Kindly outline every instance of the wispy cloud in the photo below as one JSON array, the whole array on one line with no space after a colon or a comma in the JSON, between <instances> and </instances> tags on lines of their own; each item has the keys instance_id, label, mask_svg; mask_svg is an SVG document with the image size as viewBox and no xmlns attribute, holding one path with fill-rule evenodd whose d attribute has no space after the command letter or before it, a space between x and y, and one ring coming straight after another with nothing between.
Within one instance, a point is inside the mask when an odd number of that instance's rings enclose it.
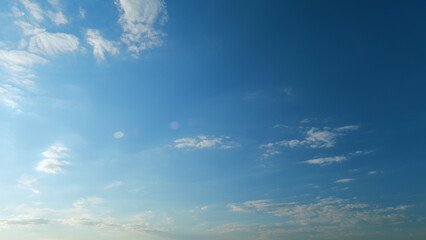
<instances>
[{"instance_id":1,"label":"wispy cloud","mask_svg":"<svg viewBox=\"0 0 426 240\"><path fill-rule=\"evenodd\" d=\"M345 132L355 130L359 128L358 126L352 125L345 126L336 128L325 127L322 129L316 128L314 127L310 128L304 132L305 137L302 139L282 140L282 141L273 142L260 145L260 149L266 149L264 155L263 153L263 158L267 158L271 156L276 155L281 152L277 150L281 147L287 147L291 148L304 147L316 149L317 148L329 148L334 147L336 143L337 137L345 135ZM269 151L275 154L268 154ZM273 151L267 149L274 149Z\"/></svg>"},{"instance_id":2,"label":"wispy cloud","mask_svg":"<svg viewBox=\"0 0 426 240\"><path fill-rule=\"evenodd\" d=\"M45 63L48 61L47 60L41 57L29 52L20 50L1 50L0 48L0 65L5 68L15 73L29 72L28 71L27 67L29 67L35 64Z\"/></svg>"},{"instance_id":3,"label":"wispy cloud","mask_svg":"<svg viewBox=\"0 0 426 240\"><path fill-rule=\"evenodd\" d=\"M114 55L119 53L119 49L116 47L117 43L113 41L107 40L102 37L99 31L100 30L92 29L88 29L86 32L86 39L89 44L93 47L93 53L98 60L104 60L105 58L105 53L109 53Z\"/></svg>"},{"instance_id":4,"label":"wispy cloud","mask_svg":"<svg viewBox=\"0 0 426 240\"><path fill-rule=\"evenodd\" d=\"M25 8L28 12L33 18L35 20L38 22L42 21L44 18L43 14L44 15L43 11L39 5L38 3L35 3L29 0L20 0L21 3Z\"/></svg>"},{"instance_id":5,"label":"wispy cloud","mask_svg":"<svg viewBox=\"0 0 426 240\"><path fill-rule=\"evenodd\" d=\"M128 45L128 50L136 53L137 54L141 51L155 47L160 46L162 42L163 33L156 27L163 24L167 21L167 14L165 2L162 0L116 0L116 4L120 10L121 14L119 19L123 32L121 39L124 43Z\"/></svg>"},{"instance_id":6,"label":"wispy cloud","mask_svg":"<svg viewBox=\"0 0 426 240\"><path fill-rule=\"evenodd\" d=\"M31 192L36 194L41 193L36 189L34 187L34 186L37 182L38 181L37 178L31 177L26 175L22 175L18 180L18 182L19 186L30 190Z\"/></svg>"},{"instance_id":7,"label":"wispy cloud","mask_svg":"<svg viewBox=\"0 0 426 240\"><path fill-rule=\"evenodd\" d=\"M357 179L350 178L346 178L344 179L340 179L336 180L336 183L346 183L351 182L356 180Z\"/></svg>"},{"instance_id":8,"label":"wispy cloud","mask_svg":"<svg viewBox=\"0 0 426 240\"><path fill-rule=\"evenodd\" d=\"M33 88L33 80L34 76L31 71L31 67L34 65L47 63L47 60L41 57L29 52L21 50L4 50L0 49L0 66L3 70L4 75L0 77L0 102L7 106L12 108L17 109L19 104L24 98L24 92L29 91Z\"/></svg>"},{"instance_id":9,"label":"wispy cloud","mask_svg":"<svg viewBox=\"0 0 426 240\"><path fill-rule=\"evenodd\" d=\"M71 34L61 33L51 33L47 32L42 28L38 33L33 36L29 38L28 45L28 50L34 53L53 56L62 53L70 52L78 50L79 44L79 39L75 36Z\"/></svg>"},{"instance_id":10,"label":"wispy cloud","mask_svg":"<svg viewBox=\"0 0 426 240\"><path fill-rule=\"evenodd\" d=\"M270 199L245 202L241 204L227 204L231 211L236 212L262 212L267 214L271 214L275 216L285 216L289 219L286 224L294 224L313 227L318 226L337 226L342 228L353 227L360 224L371 223L377 224L386 223L394 224L403 222L405 216L399 212L406 210L408 206L404 205L388 208L373 207L367 204L359 203L353 203L352 200L329 197L330 198L317 198L313 203L274 203Z\"/></svg>"},{"instance_id":11,"label":"wispy cloud","mask_svg":"<svg viewBox=\"0 0 426 240\"><path fill-rule=\"evenodd\" d=\"M322 165L329 164L333 163L338 162L346 161L348 158L344 156L337 156L333 157L329 157L321 158L312 159L304 161L302 161L302 163L313 164L318 164Z\"/></svg>"},{"instance_id":12,"label":"wispy cloud","mask_svg":"<svg viewBox=\"0 0 426 240\"><path fill-rule=\"evenodd\" d=\"M103 207L104 199L97 197L90 197L88 198L82 198L74 202L72 208L61 209L45 208L30 208L22 206L16 208L11 217L3 217L0 220L0 227L29 227L41 225L48 225L83 226L88 226L105 230L110 230L128 232L151 233L168 232L168 229L160 226L149 223L146 218L139 217L146 214L137 214L131 217L125 218L120 218L106 217L104 213L100 215L96 213L95 208ZM168 216L163 219L167 222Z\"/></svg>"},{"instance_id":13,"label":"wispy cloud","mask_svg":"<svg viewBox=\"0 0 426 240\"><path fill-rule=\"evenodd\" d=\"M317 158L304 161L301 161L301 163L311 164L324 165L346 161L354 157L365 155L367 155L373 152L374 151L360 150L358 151L352 152L343 156L325 157L321 158ZM350 171L358 171L353 169L353 170Z\"/></svg>"},{"instance_id":14,"label":"wispy cloud","mask_svg":"<svg viewBox=\"0 0 426 240\"><path fill-rule=\"evenodd\" d=\"M219 147L223 149L228 149L238 147L238 144L230 140L231 138L228 136L221 137L207 136L202 135L195 138L184 138L178 139L174 141L175 145L176 148L201 149L206 148Z\"/></svg>"},{"instance_id":15,"label":"wispy cloud","mask_svg":"<svg viewBox=\"0 0 426 240\"><path fill-rule=\"evenodd\" d=\"M67 152L70 150L68 148L60 145L55 145L48 148L50 149L42 153L42 155L47 158L39 162L37 166L36 165L36 170L47 173L50 173L54 174L62 171L63 169L62 167L71 163L69 162L61 159L69 157L68 156Z\"/></svg>"},{"instance_id":16,"label":"wispy cloud","mask_svg":"<svg viewBox=\"0 0 426 240\"><path fill-rule=\"evenodd\" d=\"M73 203L73 206L78 209L85 208L98 205L103 203L104 201L104 199L97 197L91 197L87 198L83 198L78 200Z\"/></svg>"},{"instance_id":17,"label":"wispy cloud","mask_svg":"<svg viewBox=\"0 0 426 240\"><path fill-rule=\"evenodd\" d=\"M104 186L104 189L109 189L119 187L124 185L125 184L121 181L116 181L111 183L110 183Z\"/></svg>"}]
</instances>

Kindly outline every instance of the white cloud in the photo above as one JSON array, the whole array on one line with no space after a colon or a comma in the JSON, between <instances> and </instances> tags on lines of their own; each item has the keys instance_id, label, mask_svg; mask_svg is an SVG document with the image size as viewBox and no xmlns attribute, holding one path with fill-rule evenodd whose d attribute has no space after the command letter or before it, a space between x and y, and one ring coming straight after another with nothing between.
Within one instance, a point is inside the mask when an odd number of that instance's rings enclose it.
<instances>
[{"instance_id":1,"label":"white cloud","mask_svg":"<svg viewBox=\"0 0 426 240\"><path fill-rule=\"evenodd\" d=\"M79 14L81 19L85 19L86 17L86 11L82 8L79 9Z\"/></svg>"},{"instance_id":2,"label":"white cloud","mask_svg":"<svg viewBox=\"0 0 426 240\"><path fill-rule=\"evenodd\" d=\"M285 216L288 220L286 224L300 225L308 227L329 226L334 226L342 228L354 227L361 224L377 224L386 223L395 224L400 223L406 217L399 212L406 210L409 207L404 205L388 208L381 208L362 203L352 202L352 200L335 198L330 197L328 198L317 198L314 202L308 203L273 203L270 199L262 200L250 201L239 204L228 204L228 207L234 212L262 212L267 214L271 214L275 216Z\"/></svg>"},{"instance_id":3,"label":"white cloud","mask_svg":"<svg viewBox=\"0 0 426 240\"><path fill-rule=\"evenodd\" d=\"M346 178L344 179L340 179L336 180L336 183L345 183L354 181L357 179L350 178Z\"/></svg>"},{"instance_id":4,"label":"white cloud","mask_svg":"<svg viewBox=\"0 0 426 240\"><path fill-rule=\"evenodd\" d=\"M34 184L38 181L37 178L32 177L24 175L18 179L18 183L20 187L30 190L32 193L37 194L41 192L34 188Z\"/></svg>"},{"instance_id":5,"label":"white cloud","mask_svg":"<svg viewBox=\"0 0 426 240\"><path fill-rule=\"evenodd\" d=\"M128 50L137 53L144 50L159 46L162 44L162 36L165 35L156 29L156 25L160 25L167 21L167 13L165 3L163 0L116 0L116 4L120 10L121 14L119 19L123 32L121 40L128 45Z\"/></svg>"},{"instance_id":6,"label":"white cloud","mask_svg":"<svg viewBox=\"0 0 426 240\"><path fill-rule=\"evenodd\" d=\"M107 40L102 37L99 31L100 30L92 29L88 29L86 32L86 39L89 44L93 47L93 53L99 61L100 60L104 60L105 58L105 54L106 52L114 55L119 53L119 49L116 47L117 43L113 41Z\"/></svg>"},{"instance_id":7,"label":"white cloud","mask_svg":"<svg viewBox=\"0 0 426 240\"><path fill-rule=\"evenodd\" d=\"M302 139L283 140L281 141L273 142L260 145L260 148L266 149L262 157L267 158L271 156L276 155L280 153L277 149L281 147L298 148L296 147L319 148L330 148L335 146L337 137L344 135L344 132L358 129L360 127L353 125L335 128L325 127L322 130L317 128L313 127L304 132L306 138ZM268 154L268 151L275 153L273 154ZM304 130L306 128L300 127ZM272 149L274 150L267 150Z\"/></svg>"},{"instance_id":8,"label":"white cloud","mask_svg":"<svg viewBox=\"0 0 426 240\"><path fill-rule=\"evenodd\" d=\"M36 64L45 63L47 62L47 60L30 52L18 50L1 50L0 48L0 65L5 68L11 71L16 72L20 72L27 71L26 67L28 67Z\"/></svg>"},{"instance_id":9,"label":"white cloud","mask_svg":"<svg viewBox=\"0 0 426 240\"><path fill-rule=\"evenodd\" d=\"M121 181L117 181L110 183L105 186L104 185L104 189L109 189L119 187L124 185L125 184Z\"/></svg>"},{"instance_id":10,"label":"white cloud","mask_svg":"<svg viewBox=\"0 0 426 240\"><path fill-rule=\"evenodd\" d=\"M43 55L48 55L53 56L62 53L70 52L78 50L79 44L79 39L75 36L71 34L63 33L55 33L47 32L46 29L38 27L34 25L27 22L21 21L16 21L14 22L17 26L21 27L25 35L29 36L29 39L25 42L28 42L28 50L31 52Z\"/></svg>"},{"instance_id":11,"label":"white cloud","mask_svg":"<svg viewBox=\"0 0 426 240\"><path fill-rule=\"evenodd\" d=\"M69 162L64 160L60 160L58 159L66 158L68 157L67 152L70 150L66 147L61 145L54 145L49 148L49 150L42 152L42 155L47 158L39 162L37 166L36 165L36 170L41 171L47 173L57 173L63 171L62 167L71 163Z\"/></svg>"},{"instance_id":12,"label":"white cloud","mask_svg":"<svg viewBox=\"0 0 426 240\"><path fill-rule=\"evenodd\" d=\"M221 148L226 149L234 148L238 146L239 145L234 142L230 141L230 137L229 136L219 137L213 137L205 136L201 135L196 138L184 138L178 139L174 141L176 149L177 148L194 148L199 149L216 147L217 146Z\"/></svg>"},{"instance_id":13,"label":"white cloud","mask_svg":"<svg viewBox=\"0 0 426 240\"><path fill-rule=\"evenodd\" d=\"M359 126L355 125L350 125L341 127L335 129L335 131L342 132L347 131L351 131L359 129Z\"/></svg>"},{"instance_id":14,"label":"white cloud","mask_svg":"<svg viewBox=\"0 0 426 240\"><path fill-rule=\"evenodd\" d=\"M68 161L59 160L55 159L45 159L41 161L40 161L36 168L36 170L41 171L47 173L57 173L63 170L62 167L62 166L70 164Z\"/></svg>"},{"instance_id":15,"label":"white cloud","mask_svg":"<svg viewBox=\"0 0 426 240\"><path fill-rule=\"evenodd\" d=\"M1 83L0 81L0 103L1 103L11 108L17 109L19 113L18 106L20 102L24 100L24 92L33 89L33 81L31 80L34 76L31 72L31 66L39 64L47 63L47 60L41 57L29 52L20 50L0 50L0 67L4 69Z\"/></svg>"},{"instance_id":16,"label":"white cloud","mask_svg":"<svg viewBox=\"0 0 426 240\"><path fill-rule=\"evenodd\" d=\"M86 208L91 206L95 206L103 203L104 201L104 199L97 197L90 197L88 198L83 198L78 200L73 203L73 206L78 209Z\"/></svg>"},{"instance_id":17,"label":"white cloud","mask_svg":"<svg viewBox=\"0 0 426 240\"><path fill-rule=\"evenodd\" d=\"M326 164L330 164L336 162L341 162L347 160L348 158L344 156L334 156L336 157L332 157L318 158L304 161L301 163L316 164L322 164L320 165Z\"/></svg>"},{"instance_id":18,"label":"white cloud","mask_svg":"<svg viewBox=\"0 0 426 240\"><path fill-rule=\"evenodd\" d=\"M51 11L49 11L48 10L47 15L51 20L53 22L57 25L66 24L68 23L68 21L64 15L62 11L55 12Z\"/></svg>"},{"instance_id":19,"label":"white cloud","mask_svg":"<svg viewBox=\"0 0 426 240\"><path fill-rule=\"evenodd\" d=\"M124 132L120 131L118 131L113 134L114 138L115 138L119 139L124 137L125 136Z\"/></svg>"},{"instance_id":20,"label":"white cloud","mask_svg":"<svg viewBox=\"0 0 426 240\"><path fill-rule=\"evenodd\" d=\"M166 228L148 223L145 218L141 218L137 215L126 218L115 218L105 216L106 212L100 214L93 210L93 206L100 206L104 201L104 199L97 197L91 197L87 198L82 198L74 202L72 208L61 209L43 208L31 208L21 205L15 208L9 208L9 211L13 211L10 217L6 217L4 212L0 221L0 227L28 227L40 225L53 225L57 226L60 224L66 226L87 226L94 227L104 230L110 230L126 232L130 231L144 233L165 232L169 231ZM169 222L173 219L170 218L166 218ZM152 211L147 212L152 213Z\"/></svg>"},{"instance_id":21,"label":"white cloud","mask_svg":"<svg viewBox=\"0 0 426 240\"><path fill-rule=\"evenodd\" d=\"M29 38L28 47L29 51L40 54L45 55L56 55L61 53L70 52L77 50L79 46L79 41L77 37L73 35L64 33L57 33L41 32Z\"/></svg>"},{"instance_id":22,"label":"white cloud","mask_svg":"<svg viewBox=\"0 0 426 240\"><path fill-rule=\"evenodd\" d=\"M38 182L37 181L37 179L35 178L24 175L19 178L18 183L23 186L30 187L32 187L34 183Z\"/></svg>"},{"instance_id":23,"label":"white cloud","mask_svg":"<svg viewBox=\"0 0 426 240\"><path fill-rule=\"evenodd\" d=\"M32 17L38 22L42 21L44 19L43 15L43 11L37 3L32 2L28 0L20 0L21 3Z\"/></svg>"},{"instance_id":24,"label":"white cloud","mask_svg":"<svg viewBox=\"0 0 426 240\"><path fill-rule=\"evenodd\" d=\"M0 226L29 226L46 225L54 223L57 221L45 219L36 219L20 218L16 218L14 219L0 220Z\"/></svg>"}]
</instances>

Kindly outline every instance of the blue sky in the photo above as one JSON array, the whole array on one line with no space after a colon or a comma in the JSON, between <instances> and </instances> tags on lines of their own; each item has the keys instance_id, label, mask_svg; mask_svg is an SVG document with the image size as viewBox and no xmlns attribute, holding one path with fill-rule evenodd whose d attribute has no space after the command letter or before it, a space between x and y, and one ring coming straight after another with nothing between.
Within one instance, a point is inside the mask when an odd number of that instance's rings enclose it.
<instances>
[{"instance_id":1,"label":"blue sky","mask_svg":"<svg viewBox=\"0 0 426 240\"><path fill-rule=\"evenodd\" d=\"M421 1L242 1L216 0L212 1L112 0L5 0L0 8L0 158L0 239L69 240L142 240L194 239L203 240L396 239L422 240L426 234L426 182L424 153L426 126L425 94L426 34L426 5Z\"/></svg>"}]
</instances>

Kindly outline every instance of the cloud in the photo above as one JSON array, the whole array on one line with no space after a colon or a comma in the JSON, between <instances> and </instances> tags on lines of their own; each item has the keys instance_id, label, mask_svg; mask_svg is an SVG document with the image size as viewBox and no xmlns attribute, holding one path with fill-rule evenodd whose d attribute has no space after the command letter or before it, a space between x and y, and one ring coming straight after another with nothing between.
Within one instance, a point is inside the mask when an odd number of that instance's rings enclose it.
<instances>
[{"instance_id":1,"label":"cloud","mask_svg":"<svg viewBox=\"0 0 426 240\"><path fill-rule=\"evenodd\" d=\"M46 63L48 61L47 60L41 57L29 52L20 50L1 50L0 48L0 65L5 68L13 72L24 72L28 70L25 68L36 64Z\"/></svg>"},{"instance_id":2,"label":"cloud","mask_svg":"<svg viewBox=\"0 0 426 240\"><path fill-rule=\"evenodd\" d=\"M221 137L205 136L202 135L195 138L184 138L178 139L174 141L176 149L177 148L188 148L199 149L216 147L217 146L223 149L227 149L234 148L238 146L239 145L234 142L230 141L230 137L228 136Z\"/></svg>"},{"instance_id":3,"label":"cloud","mask_svg":"<svg viewBox=\"0 0 426 240\"><path fill-rule=\"evenodd\" d=\"M104 202L104 199L97 197L91 197L87 198L83 198L78 200L73 203L73 206L78 209L80 209L84 208L101 204Z\"/></svg>"},{"instance_id":4,"label":"cloud","mask_svg":"<svg viewBox=\"0 0 426 240\"><path fill-rule=\"evenodd\" d=\"M70 162L63 160L58 160L61 159L66 158L68 157L67 153L69 150L67 147L59 145L54 145L49 148L49 150L42 152L42 155L47 158L39 162L37 166L36 165L36 170L47 173L57 173L63 171L62 167L70 164Z\"/></svg>"},{"instance_id":5,"label":"cloud","mask_svg":"<svg viewBox=\"0 0 426 240\"><path fill-rule=\"evenodd\" d=\"M48 10L47 15L51 20L53 22L57 25L66 24L68 23L68 21L64 15L62 11L57 12L49 11Z\"/></svg>"},{"instance_id":6,"label":"cloud","mask_svg":"<svg viewBox=\"0 0 426 240\"><path fill-rule=\"evenodd\" d=\"M37 181L37 179L32 177L26 176L24 175L19 178L18 183L23 186L30 187L32 187L34 183L38 182Z\"/></svg>"},{"instance_id":7,"label":"cloud","mask_svg":"<svg viewBox=\"0 0 426 240\"><path fill-rule=\"evenodd\" d=\"M229 204L227 205L232 211L237 212L251 212L264 211L268 211L268 209L274 209L290 205L298 204L294 202L286 203L273 203L271 199L264 199L262 200L257 200L244 202L242 205L233 204Z\"/></svg>"},{"instance_id":8,"label":"cloud","mask_svg":"<svg viewBox=\"0 0 426 240\"><path fill-rule=\"evenodd\" d=\"M34 184L38 181L37 178L32 177L24 175L18 179L18 183L20 187L28 189L33 193L37 194L40 193L37 189L34 188Z\"/></svg>"},{"instance_id":9,"label":"cloud","mask_svg":"<svg viewBox=\"0 0 426 240\"><path fill-rule=\"evenodd\" d=\"M337 128L332 128L326 127L321 130L317 128L313 127L306 131L305 135L305 139L300 140L298 139L289 140L285 140L273 143L269 143L268 145L261 145L264 146L270 146L268 147L277 146L286 146L292 148L303 146L311 148L330 148L335 146L337 137L343 135L342 131L343 132L353 130L360 128L357 126L345 126Z\"/></svg>"},{"instance_id":10,"label":"cloud","mask_svg":"<svg viewBox=\"0 0 426 240\"><path fill-rule=\"evenodd\" d=\"M25 8L28 12L33 18L35 20L38 22L42 21L44 19L43 14L44 14L42 9L41 8L37 3L32 2L28 0L20 0L21 3Z\"/></svg>"},{"instance_id":11,"label":"cloud","mask_svg":"<svg viewBox=\"0 0 426 240\"><path fill-rule=\"evenodd\" d=\"M86 17L86 11L82 8L80 8L79 11L79 15L81 19L85 19Z\"/></svg>"},{"instance_id":12,"label":"cloud","mask_svg":"<svg viewBox=\"0 0 426 240\"><path fill-rule=\"evenodd\" d=\"M330 148L335 146L337 137L345 135L344 133L348 131L352 131L357 129L360 127L353 125L346 126L335 128L325 127L321 129L313 127L304 132L305 137L303 139L299 139L285 140L263 144L258 148L266 149L262 157L267 158L271 156L276 155L280 153L277 149L281 147L287 147L292 148L303 147L316 149L317 148ZM274 153L270 155L268 152ZM267 150L272 149L274 150Z\"/></svg>"},{"instance_id":13,"label":"cloud","mask_svg":"<svg viewBox=\"0 0 426 240\"><path fill-rule=\"evenodd\" d=\"M5 212L0 220L0 227L28 227L40 225L53 225L57 226L60 224L66 226L89 226L98 228L104 230L110 230L126 232L132 231L142 233L148 233L169 232L166 228L148 223L145 218L141 218L137 215L125 218L117 218L104 216L106 212L102 212L102 214L97 213L90 208L104 203L104 199L96 197L90 197L88 198L82 198L74 202L72 208L61 209L45 208L29 208L24 205L14 208L9 208L8 211L13 211L10 217L5 217ZM152 210L147 212L152 215Z\"/></svg>"},{"instance_id":14,"label":"cloud","mask_svg":"<svg viewBox=\"0 0 426 240\"><path fill-rule=\"evenodd\" d=\"M63 53L70 52L78 50L79 44L79 39L75 36L71 34L63 33L55 33L47 32L46 29L38 27L34 25L27 22L21 21L15 21L14 23L22 29L25 35L29 37L28 41L28 51L38 54L52 56Z\"/></svg>"},{"instance_id":15,"label":"cloud","mask_svg":"<svg viewBox=\"0 0 426 240\"><path fill-rule=\"evenodd\" d=\"M99 31L100 30L93 29L89 29L87 30L86 31L86 39L89 44L93 47L93 53L98 60L104 60L105 58L105 53L109 53L113 55L114 55L119 53L119 49L116 47L117 43L116 42L107 40L102 37Z\"/></svg>"},{"instance_id":16,"label":"cloud","mask_svg":"<svg viewBox=\"0 0 426 240\"><path fill-rule=\"evenodd\" d=\"M330 164L335 162L339 162L346 161L348 158L344 156L334 156L336 157L332 157L318 158L304 161L301 163L314 164L321 164L319 165Z\"/></svg>"},{"instance_id":17,"label":"cloud","mask_svg":"<svg viewBox=\"0 0 426 240\"><path fill-rule=\"evenodd\" d=\"M162 38L164 34L155 27L164 24L167 20L167 14L165 2L162 0L116 0L116 4L118 7L121 14L119 18L119 22L123 31L121 38L122 42L128 45L128 50L136 53L137 54L141 51L162 45Z\"/></svg>"},{"instance_id":18,"label":"cloud","mask_svg":"<svg viewBox=\"0 0 426 240\"><path fill-rule=\"evenodd\" d=\"M340 179L336 180L336 183L345 183L355 181L356 179L351 178L348 178L344 179Z\"/></svg>"},{"instance_id":19,"label":"cloud","mask_svg":"<svg viewBox=\"0 0 426 240\"><path fill-rule=\"evenodd\" d=\"M41 32L29 38L28 49L29 51L40 54L53 56L61 53L70 52L77 50L79 46L79 41L77 37L73 35L64 33L57 33Z\"/></svg>"},{"instance_id":20,"label":"cloud","mask_svg":"<svg viewBox=\"0 0 426 240\"><path fill-rule=\"evenodd\" d=\"M231 211L236 212L261 212L277 216L282 216L289 220L285 224L299 225L308 227L329 226L335 226L343 228L352 227L363 224L384 224L382 223L394 224L401 223L406 217L399 212L406 210L409 206L403 205L395 207L380 208L357 202L353 203L352 200L329 197L330 198L321 198L317 197L312 203L274 203L271 199L250 201L239 204L227 204Z\"/></svg>"},{"instance_id":21,"label":"cloud","mask_svg":"<svg viewBox=\"0 0 426 240\"><path fill-rule=\"evenodd\" d=\"M51 224L56 222L56 221L45 219L34 219L16 218L18 219L14 219L0 220L0 226L29 226L46 225Z\"/></svg>"},{"instance_id":22,"label":"cloud","mask_svg":"<svg viewBox=\"0 0 426 240\"><path fill-rule=\"evenodd\" d=\"M215 227L208 229L208 232L210 232L222 234L237 232L253 232L257 230L254 224L240 223L235 222L231 223L221 224Z\"/></svg>"},{"instance_id":23,"label":"cloud","mask_svg":"<svg viewBox=\"0 0 426 240\"><path fill-rule=\"evenodd\" d=\"M67 161L62 161L55 159L44 159L37 165L36 170L41 171L47 173L57 173L63 170L62 167L62 166L71 164Z\"/></svg>"},{"instance_id":24,"label":"cloud","mask_svg":"<svg viewBox=\"0 0 426 240\"><path fill-rule=\"evenodd\" d=\"M0 83L0 102L7 106L11 108L18 109L19 102L23 100L24 93L32 89L33 85L33 81L31 80L34 76L31 72L31 66L38 64L42 64L47 63L47 60L41 57L29 52L21 50L4 50L0 49L0 67L4 70L3 73L2 80Z\"/></svg>"},{"instance_id":25,"label":"cloud","mask_svg":"<svg viewBox=\"0 0 426 240\"><path fill-rule=\"evenodd\" d=\"M125 184L121 181L116 181L114 182L113 182L104 186L104 189L109 189L119 187L124 185Z\"/></svg>"}]
</instances>

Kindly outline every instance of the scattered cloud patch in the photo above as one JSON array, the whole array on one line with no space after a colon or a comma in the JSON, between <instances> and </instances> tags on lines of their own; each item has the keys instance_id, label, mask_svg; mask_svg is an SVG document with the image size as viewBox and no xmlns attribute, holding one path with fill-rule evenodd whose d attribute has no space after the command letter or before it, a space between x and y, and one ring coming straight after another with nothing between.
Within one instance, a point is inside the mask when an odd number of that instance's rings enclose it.
<instances>
[{"instance_id":1,"label":"scattered cloud patch","mask_svg":"<svg viewBox=\"0 0 426 240\"><path fill-rule=\"evenodd\" d=\"M265 199L263 200L257 200L244 202L244 203L240 205L236 204L229 204L227 205L232 211L237 212L251 212L264 211L268 211L268 209L274 209L290 205L294 205L298 203L293 202L287 203L273 203L271 199Z\"/></svg>"},{"instance_id":2,"label":"scattered cloud patch","mask_svg":"<svg viewBox=\"0 0 426 240\"><path fill-rule=\"evenodd\" d=\"M331 157L319 158L307 160L302 162L303 163L311 164L315 164L324 165L333 163L338 162L346 161L348 158L344 156L334 156L336 157Z\"/></svg>"},{"instance_id":3,"label":"scattered cloud patch","mask_svg":"<svg viewBox=\"0 0 426 240\"><path fill-rule=\"evenodd\" d=\"M67 147L59 145L55 145L48 148L50 149L42 153L42 155L47 158L39 162L37 166L36 165L36 170L43 172L48 173L54 174L62 171L63 170L63 166L68 165L71 163L69 162L61 159L69 157L67 153L69 150Z\"/></svg>"},{"instance_id":4,"label":"scattered cloud patch","mask_svg":"<svg viewBox=\"0 0 426 240\"><path fill-rule=\"evenodd\" d=\"M51 20L53 22L57 25L66 24L68 23L68 21L64 15L62 11L58 12L49 11L48 10L47 15Z\"/></svg>"},{"instance_id":5,"label":"scattered cloud patch","mask_svg":"<svg viewBox=\"0 0 426 240\"><path fill-rule=\"evenodd\" d=\"M29 0L20 0L20 2L35 21L39 22L43 20L44 18L44 13L40 6L36 3L33 2Z\"/></svg>"},{"instance_id":6,"label":"scattered cloud patch","mask_svg":"<svg viewBox=\"0 0 426 240\"><path fill-rule=\"evenodd\" d=\"M80 8L79 11L79 15L81 19L85 19L86 17L86 11L82 8Z\"/></svg>"},{"instance_id":7,"label":"scattered cloud patch","mask_svg":"<svg viewBox=\"0 0 426 240\"><path fill-rule=\"evenodd\" d=\"M111 183L110 183L104 186L104 189L110 189L122 186L125 184L121 181L116 181Z\"/></svg>"},{"instance_id":8,"label":"scattered cloud patch","mask_svg":"<svg viewBox=\"0 0 426 240\"><path fill-rule=\"evenodd\" d=\"M39 56L29 52L20 50L1 50L0 48L0 65L4 68L9 70L15 73L24 72L28 72L27 68L36 64L40 64L47 63L47 60L42 57Z\"/></svg>"},{"instance_id":9,"label":"scattered cloud patch","mask_svg":"<svg viewBox=\"0 0 426 240\"><path fill-rule=\"evenodd\" d=\"M101 204L104 202L104 199L97 197L91 197L87 198L83 198L78 200L73 203L73 206L78 209L86 208L89 207Z\"/></svg>"},{"instance_id":10,"label":"scattered cloud patch","mask_svg":"<svg viewBox=\"0 0 426 240\"><path fill-rule=\"evenodd\" d=\"M236 148L239 145L231 141L229 136L220 137L208 136L206 136L202 135L195 138L184 138L178 139L174 141L175 145L176 148L197 149L209 148L218 147L224 149Z\"/></svg>"},{"instance_id":11,"label":"scattered cloud patch","mask_svg":"<svg viewBox=\"0 0 426 240\"><path fill-rule=\"evenodd\" d=\"M61 168L65 165L69 165L70 163L67 161L60 160L54 159L44 159L37 165L36 170L47 173L57 173L62 171L63 169Z\"/></svg>"},{"instance_id":12,"label":"scattered cloud patch","mask_svg":"<svg viewBox=\"0 0 426 240\"><path fill-rule=\"evenodd\" d=\"M114 138L115 138L119 139L124 137L125 136L124 132L120 131L118 131L113 134Z\"/></svg>"},{"instance_id":13,"label":"scattered cloud patch","mask_svg":"<svg viewBox=\"0 0 426 240\"><path fill-rule=\"evenodd\" d=\"M314 127L310 128L304 132L305 138L303 139L282 140L282 141L273 142L260 145L260 149L266 149L264 155L263 153L263 158L267 158L271 156L276 155L280 153L277 149L281 147L285 147L294 148L303 147L316 149L317 148L329 148L334 147L336 143L337 137L344 135L348 131L352 131L358 129L359 127L354 125L345 126L336 128L325 127L322 129L316 128ZM268 152L275 153L270 155ZM269 149L275 149L273 150L267 150ZM306 128L301 127L305 130Z\"/></svg>"},{"instance_id":14,"label":"scattered cloud patch","mask_svg":"<svg viewBox=\"0 0 426 240\"><path fill-rule=\"evenodd\" d=\"M46 225L55 223L57 221L46 219L39 219L21 218L16 218L14 219L0 220L0 226L29 226Z\"/></svg>"},{"instance_id":15,"label":"scattered cloud patch","mask_svg":"<svg viewBox=\"0 0 426 240\"><path fill-rule=\"evenodd\" d=\"M119 18L119 22L123 31L121 38L122 42L128 45L128 50L137 54L141 51L153 48L162 45L162 37L165 35L159 30L156 27L165 23L168 17L165 2L162 0L117 0L115 2L118 7L121 14Z\"/></svg>"},{"instance_id":16,"label":"scattered cloud patch","mask_svg":"<svg viewBox=\"0 0 426 240\"><path fill-rule=\"evenodd\" d=\"M31 192L36 194L41 193L36 189L34 187L34 186L37 182L38 181L37 178L31 177L26 175L22 175L18 180L18 185L23 188L29 189Z\"/></svg>"},{"instance_id":17,"label":"scattered cloud patch","mask_svg":"<svg viewBox=\"0 0 426 240\"><path fill-rule=\"evenodd\" d=\"M86 32L86 39L89 44L93 47L93 53L98 60L104 60L105 58L105 53L109 53L110 54L115 55L119 53L119 49L116 47L117 43L113 41L107 40L102 37L99 31L100 30L92 29L87 29Z\"/></svg>"},{"instance_id":18,"label":"scattered cloud patch","mask_svg":"<svg viewBox=\"0 0 426 240\"><path fill-rule=\"evenodd\" d=\"M357 179L350 178L346 178L344 179L340 179L336 180L336 183L346 183L351 182L356 180Z\"/></svg>"},{"instance_id":19,"label":"scattered cloud patch","mask_svg":"<svg viewBox=\"0 0 426 240\"><path fill-rule=\"evenodd\" d=\"M381 208L361 203L353 202L352 200L329 197L329 198L318 198L310 203L274 203L270 199L245 202L241 204L227 204L231 211L236 212L262 212L270 215L287 217L288 221L284 224L299 225L308 227L333 226L344 228L355 227L364 224L384 224L382 223L395 224L402 223L406 217L400 213L409 207L405 205L395 207Z\"/></svg>"},{"instance_id":20,"label":"scattered cloud patch","mask_svg":"<svg viewBox=\"0 0 426 240\"><path fill-rule=\"evenodd\" d=\"M34 53L53 56L62 53L71 52L77 50L79 46L79 41L77 37L73 35L64 33L57 33L41 32L29 38L28 46L28 50Z\"/></svg>"}]
</instances>

